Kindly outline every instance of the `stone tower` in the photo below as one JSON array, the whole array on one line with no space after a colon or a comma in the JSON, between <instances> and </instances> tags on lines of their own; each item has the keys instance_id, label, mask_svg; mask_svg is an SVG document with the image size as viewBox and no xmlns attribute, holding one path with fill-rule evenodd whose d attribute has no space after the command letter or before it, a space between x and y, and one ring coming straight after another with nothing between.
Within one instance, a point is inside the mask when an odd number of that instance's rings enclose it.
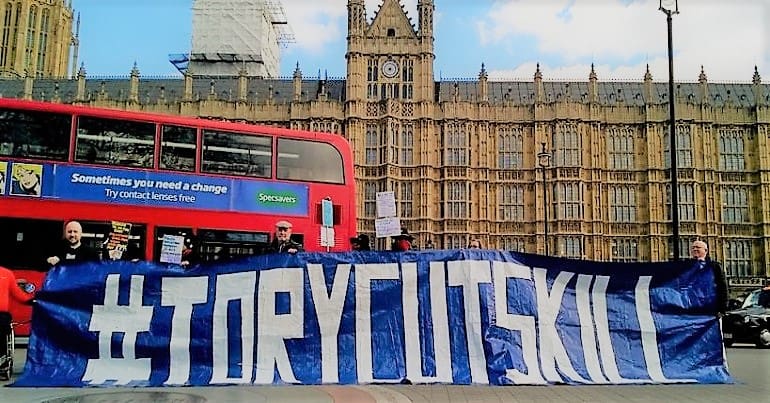
<instances>
[{"instance_id":1,"label":"stone tower","mask_svg":"<svg viewBox=\"0 0 770 403\"><path fill-rule=\"evenodd\" d=\"M432 205L428 198L420 199L421 194L435 195L435 183L430 172L417 173L417 166L437 163L435 149L427 146L428 142L434 142L435 124L432 120L435 82L433 75L434 52L433 23L434 2L429 0L418 1L419 27L414 25L398 0L383 0L372 21L367 21L364 0L349 0L346 98L347 110L346 131L354 150L358 182L359 220L360 231L373 233L376 214L375 196L377 192L391 190L395 192L398 205L398 213L403 225L423 238L428 238L435 229L431 227ZM380 247L385 246L385 240L380 240Z\"/></svg>"},{"instance_id":2,"label":"stone tower","mask_svg":"<svg viewBox=\"0 0 770 403\"><path fill-rule=\"evenodd\" d=\"M73 12L71 0L14 0L0 3L0 33L0 77L10 78L17 77L61 78L67 75L71 46L77 54L77 36L72 34L73 20Z\"/></svg>"}]
</instances>

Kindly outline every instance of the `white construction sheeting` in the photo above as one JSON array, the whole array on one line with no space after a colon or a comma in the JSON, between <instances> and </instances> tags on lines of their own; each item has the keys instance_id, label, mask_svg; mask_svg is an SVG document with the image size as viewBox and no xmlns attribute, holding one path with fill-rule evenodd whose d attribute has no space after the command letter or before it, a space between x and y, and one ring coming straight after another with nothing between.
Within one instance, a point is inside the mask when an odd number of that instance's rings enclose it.
<instances>
[{"instance_id":1,"label":"white construction sheeting","mask_svg":"<svg viewBox=\"0 0 770 403\"><path fill-rule=\"evenodd\" d=\"M235 76L239 74L242 69L246 69L247 75L270 78L277 77L279 73L280 57L280 45L292 40L280 0L194 0L193 5L192 36L192 45L189 69L195 75Z\"/></svg>"}]
</instances>

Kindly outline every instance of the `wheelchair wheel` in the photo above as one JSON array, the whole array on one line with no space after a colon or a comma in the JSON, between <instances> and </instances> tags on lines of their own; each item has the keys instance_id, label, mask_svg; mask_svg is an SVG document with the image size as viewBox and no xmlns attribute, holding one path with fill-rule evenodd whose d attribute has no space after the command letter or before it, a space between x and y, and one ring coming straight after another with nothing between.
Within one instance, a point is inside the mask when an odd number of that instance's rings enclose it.
<instances>
[{"instance_id":1,"label":"wheelchair wheel","mask_svg":"<svg viewBox=\"0 0 770 403\"><path fill-rule=\"evenodd\" d=\"M10 380L13 373L13 359L14 358L10 357L2 369L2 372L0 372L0 380Z\"/></svg>"},{"instance_id":2,"label":"wheelchair wheel","mask_svg":"<svg viewBox=\"0 0 770 403\"><path fill-rule=\"evenodd\" d=\"M7 356L1 361L3 365L0 365L0 380L10 380L13 373L14 365L13 358L15 346L15 336L13 331L13 327L11 327L11 331L7 336L5 342L6 342Z\"/></svg>"}]
</instances>

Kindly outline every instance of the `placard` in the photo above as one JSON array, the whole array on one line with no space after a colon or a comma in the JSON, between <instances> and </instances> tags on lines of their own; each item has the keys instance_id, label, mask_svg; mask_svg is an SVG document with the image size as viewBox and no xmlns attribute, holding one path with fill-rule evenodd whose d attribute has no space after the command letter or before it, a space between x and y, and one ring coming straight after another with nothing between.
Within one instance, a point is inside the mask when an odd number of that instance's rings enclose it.
<instances>
[{"instance_id":1,"label":"placard","mask_svg":"<svg viewBox=\"0 0 770 403\"><path fill-rule=\"evenodd\" d=\"M177 235L164 235L161 249L160 262L169 263L180 264L182 259L182 254L184 247L184 237Z\"/></svg>"},{"instance_id":2,"label":"placard","mask_svg":"<svg viewBox=\"0 0 770 403\"><path fill-rule=\"evenodd\" d=\"M396 236L401 234L401 227L400 218L396 217L387 217L383 218L379 218L375 220L375 229L377 238L381 238L391 236Z\"/></svg>"},{"instance_id":3,"label":"placard","mask_svg":"<svg viewBox=\"0 0 770 403\"><path fill-rule=\"evenodd\" d=\"M385 192L378 192L376 195L376 208L377 218L388 217L395 217L397 214L396 209L395 196L393 191L387 191Z\"/></svg>"},{"instance_id":4,"label":"placard","mask_svg":"<svg viewBox=\"0 0 770 403\"><path fill-rule=\"evenodd\" d=\"M106 248L110 258L116 260L121 258L123 254L127 251L132 225L131 223L116 221L111 221L112 229L107 239Z\"/></svg>"}]
</instances>

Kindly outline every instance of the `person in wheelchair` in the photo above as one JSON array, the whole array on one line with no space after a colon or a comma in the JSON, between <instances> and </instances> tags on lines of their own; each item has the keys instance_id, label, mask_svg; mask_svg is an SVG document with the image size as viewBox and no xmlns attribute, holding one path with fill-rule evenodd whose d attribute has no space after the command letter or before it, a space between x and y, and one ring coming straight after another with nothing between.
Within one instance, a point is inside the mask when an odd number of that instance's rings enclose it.
<instances>
[{"instance_id":1,"label":"person in wheelchair","mask_svg":"<svg viewBox=\"0 0 770 403\"><path fill-rule=\"evenodd\" d=\"M13 272L6 268L0 266L0 378L7 378L10 374L13 351L9 351L10 342L9 342L12 330L11 325L12 318L10 312L10 303L12 298L22 303L31 304L34 298L33 287L27 287L28 283L21 279L17 280Z\"/></svg>"}]
</instances>

